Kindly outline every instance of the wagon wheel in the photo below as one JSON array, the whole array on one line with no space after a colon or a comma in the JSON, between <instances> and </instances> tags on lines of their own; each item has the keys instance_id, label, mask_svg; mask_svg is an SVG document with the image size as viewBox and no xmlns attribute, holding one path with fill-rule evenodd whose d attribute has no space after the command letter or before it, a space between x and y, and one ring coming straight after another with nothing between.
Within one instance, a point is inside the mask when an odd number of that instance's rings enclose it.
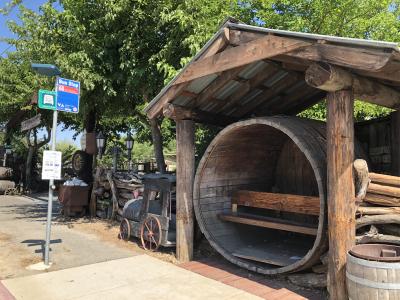
<instances>
[{"instance_id":1,"label":"wagon wheel","mask_svg":"<svg viewBox=\"0 0 400 300\"><path fill-rule=\"evenodd\" d=\"M152 216L148 216L144 221L141 227L140 234L141 241L142 245L145 250L154 251L155 251L159 248L161 241L162 234L160 221L156 217Z\"/></svg>"},{"instance_id":2,"label":"wagon wheel","mask_svg":"<svg viewBox=\"0 0 400 300\"><path fill-rule=\"evenodd\" d=\"M131 234L131 230L129 222L125 217L121 222L120 227L120 231L119 235L122 240L127 241L129 240Z\"/></svg>"}]
</instances>

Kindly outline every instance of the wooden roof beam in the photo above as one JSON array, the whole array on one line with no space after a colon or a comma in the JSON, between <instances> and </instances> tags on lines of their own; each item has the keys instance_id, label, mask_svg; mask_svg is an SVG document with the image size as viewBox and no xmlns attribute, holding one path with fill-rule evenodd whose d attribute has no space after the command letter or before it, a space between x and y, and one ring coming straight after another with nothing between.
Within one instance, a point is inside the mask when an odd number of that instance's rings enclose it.
<instances>
[{"instance_id":1,"label":"wooden roof beam","mask_svg":"<svg viewBox=\"0 0 400 300\"><path fill-rule=\"evenodd\" d=\"M155 118L162 113L163 106L171 101L175 98L182 92L183 92L190 82L184 82L186 83L176 84L171 86L160 98L157 103L156 103L148 110L147 115L149 119ZM224 30L211 46L201 55L199 59L203 59L214 55L219 52L224 50L230 44L229 39L230 34L229 33L229 29L225 28Z\"/></svg>"},{"instance_id":2,"label":"wooden roof beam","mask_svg":"<svg viewBox=\"0 0 400 300\"><path fill-rule=\"evenodd\" d=\"M212 74L217 73L252 63L260 60L269 58L303 48L313 44L299 40L269 35L263 37L236 47L230 48L222 52L206 58L197 61L192 63L186 68L175 82L174 84L178 84L186 82Z\"/></svg>"},{"instance_id":3,"label":"wooden roof beam","mask_svg":"<svg viewBox=\"0 0 400 300\"><path fill-rule=\"evenodd\" d=\"M341 66L361 70L376 72L380 71L391 59L396 57L397 53L385 53L381 51L353 48L350 46L340 46L327 43L314 43L307 47L302 47L284 54L286 56L303 60L316 61L320 61L330 63ZM241 45L250 43L265 36L265 34L234 30L230 30L230 43L233 45ZM391 80L390 75L387 79ZM292 40L296 40L295 38L291 38ZM385 77L384 74L380 75Z\"/></svg>"},{"instance_id":4,"label":"wooden roof beam","mask_svg":"<svg viewBox=\"0 0 400 300\"><path fill-rule=\"evenodd\" d=\"M355 98L397 110L400 106L400 92L385 85L371 80L364 77L353 74L342 68L325 63L315 63L308 68L305 75L306 82L311 86L328 92L332 92L340 90L352 89L354 94Z\"/></svg>"},{"instance_id":5,"label":"wooden roof beam","mask_svg":"<svg viewBox=\"0 0 400 300\"><path fill-rule=\"evenodd\" d=\"M226 126L237 121L237 119L233 118L223 115L215 114L203 111L196 109L188 109L184 107L172 104L173 103L169 103L164 106L163 111L164 116L168 118L172 119L176 121L179 120L193 120L193 122L210 124L222 127Z\"/></svg>"}]
</instances>

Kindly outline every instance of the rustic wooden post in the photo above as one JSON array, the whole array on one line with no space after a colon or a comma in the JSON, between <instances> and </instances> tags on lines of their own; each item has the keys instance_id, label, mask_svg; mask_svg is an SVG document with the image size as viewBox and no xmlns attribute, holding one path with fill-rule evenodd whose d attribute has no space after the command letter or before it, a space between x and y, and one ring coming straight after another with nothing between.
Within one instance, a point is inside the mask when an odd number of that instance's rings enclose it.
<instances>
[{"instance_id":1,"label":"rustic wooden post","mask_svg":"<svg viewBox=\"0 0 400 300\"><path fill-rule=\"evenodd\" d=\"M354 143L354 119L353 114L354 102L354 98L352 90L348 89L328 93L327 100L327 154L328 222L329 244L329 254L328 289L331 299L348 299L346 285L346 277L345 273L347 252L355 244L355 195L353 179Z\"/></svg>"},{"instance_id":2,"label":"rustic wooden post","mask_svg":"<svg viewBox=\"0 0 400 300\"><path fill-rule=\"evenodd\" d=\"M195 160L194 143L194 121L190 120L176 120L177 157L177 188L176 195L177 199L176 208L176 213L177 245L176 249L177 259L181 262L186 262L192 260L193 256L193 239L194 233L193 210L193 188Z\"/></svg>"}]
</instances>

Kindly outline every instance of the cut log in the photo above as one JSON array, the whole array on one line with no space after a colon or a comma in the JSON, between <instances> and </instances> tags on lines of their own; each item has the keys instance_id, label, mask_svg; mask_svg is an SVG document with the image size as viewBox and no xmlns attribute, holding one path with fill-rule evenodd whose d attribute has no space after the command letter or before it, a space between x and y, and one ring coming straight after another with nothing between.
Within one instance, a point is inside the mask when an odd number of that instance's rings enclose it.
<instances>
[{"instance_id":1,"label":"cut log","mask_svg":"<svg viewBox=\"0 0 400 300\"><path fill-rule=\"evenodd\" d=\"M396 187L388 186L381 185L373 183L370 183L368 187L368 192L371 193L383 195L400 198L400 188Z\"/></svg>"},{"instance_id":2,"label":"cut log","mask_svg":"<svg viewBox=\"0 0 400 300\"><path fill-rule=\"evenodd\" d=\"M400 245L400 240L399 236L380 234L371 235L369 234L368 234L360 236L356 236L356 242L357 244L376 243L384 243Z\"/></svg>"},{"instance_id":3,"label":"cut log","mask_svg":"<svg viewBox=\"0 0 400 300\"><path fill-rule=\"evenodd\" d=\"M367 162L365 160L361 159L357 159L353 164L355 172L355 185L356 197L356 201L361 202L362 202L366 195L368 186L370 182Z\"/></svg>"},{"instance_id":4,"label":"cut log","mask_svg":"<svg viewBox=\"0 0 400 300\"><path fill-rule=\"evenodd\" d=\"M383 174L373 173L369 173L369 177L372 183L395 186L400 187L400 177L387 175Z\"/></svg>"},{"instance_id":5,"label":"cut log","mask_svg":"<svg viewBox=\"0 0 400 300\"><path fill-rule=\"evenodd\" d=\"M380 215L364 216L360 218L356 219L356 229L360 228L364 226L376 224L389 224L393 223L396 224L400 224L400 215L396 214L388 214L386 215Z\"/></svg>"},{"instance_id":6,"label":"cut log","mask_svg":"<svg viewBox=\"0 0 400 300\"><path fill-rule=\"evenodd\" d=\"M361 206L357 208L357 213L358 213L362 215L376 215L395 214L400 214L400 207L371 207Z\"/></svg>"},{"instance_id":7,"label":"cut log","mask_svg":"<svg viewBox=\"0 0 400 300\"><path fill-rule=\"evenodd\" d=\"M371 193L367 193L364 199L366 202L373 204L385 206L394 206L399 207L400 205L400 198L386 196L384 195L380 195Z\"/></svg>"},{"instance_id":8,"label":"cut log","mask_svg":"<svg viewBox=\"0 0 400 300\"><path fill-rule=\"evenodd\" d=\"M290 275L288 276L288 280L292 283L298 286L309 288L326 288L327 286L327 275L325 274L321 274L309 273L307 274L296 274Z\"/></svg>"},{"instance_id":9,"label":"cut log","mask_svg":"<svg viewBox=\"0 0 400 300\"><path fill-rule=\"evenodd\" d=\"M372 103L395 109L400 105L400 93L396 90L378 82L350 73L344 69L330 64L319 62L321 63L314 63L307 69L305 77L307 83L311 86L325 91L332 92L352 88L354 95L357 99L363 100Z\"/></svg>"},{"instance_id":10,"label":"cut log","mask_svg":"<svg viewBox=\"0 0 400 300\"><path fill-rule=\"evenodd\" d=\"M320 211L320 201L319 197L303 196L299 195L283 194L249 191L241 190L234 193L232 200L232 204L235 204L239 206L255 207L258 208L269 209L281 211L297 213L313 215L319 215Z\"/></svg>"}]
</instances>

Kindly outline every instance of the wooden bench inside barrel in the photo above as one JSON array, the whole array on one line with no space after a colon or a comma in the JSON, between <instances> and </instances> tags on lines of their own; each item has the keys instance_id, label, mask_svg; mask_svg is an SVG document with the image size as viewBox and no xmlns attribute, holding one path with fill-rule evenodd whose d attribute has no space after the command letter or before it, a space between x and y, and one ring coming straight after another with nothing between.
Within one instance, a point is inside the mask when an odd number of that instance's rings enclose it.
<instances>
[{"instance_id":1,"label":"wooden bench inside barrel","mask_svg":"<svg viewBox=\"0 0 400 300\"><path fill-rule=\"evenodd\" d=\"M239 190L234 193L232 199L232 213L222 213L217 216L221 219L225 221L249 225L298 233L315 236L318 229L308 224L276 218L240 212L238 212L238 206L260 208L265 209L309 215L319 216L320 208L320 201L319 197L306 196L289 194L285 194Z\"/></svg>"}]
</instances>

